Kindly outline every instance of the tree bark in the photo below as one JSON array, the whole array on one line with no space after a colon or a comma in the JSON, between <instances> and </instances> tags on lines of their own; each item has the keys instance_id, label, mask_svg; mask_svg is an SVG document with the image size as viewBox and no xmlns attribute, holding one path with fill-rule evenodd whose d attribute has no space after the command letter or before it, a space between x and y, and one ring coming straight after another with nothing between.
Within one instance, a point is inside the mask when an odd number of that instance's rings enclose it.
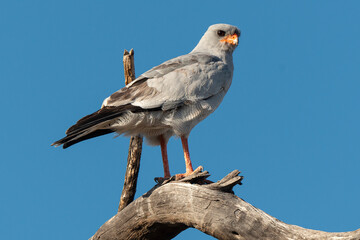
<instances>
[{"instance_id":1,"label":"tree bark","mask_svg":"<svg viewBox=\"0 0 360 240\"><path fill-rule=\"evenodd\" d=\"M136 191L137 181L140 165L140 161L142 149L142 145L143 139L141 136L131 136L130 141L127 162L127 166L123 188L118 208L118 212L120 211L133 201ZM135 79L134 53L132 48L129 53L126 49L123 55L123 60L125 80L125 85L129 84L129 83Z\"/></svg>"},{"instance_id":2,"label":"tree bark","mask_svg":"<svg viewBox=\"0 0 360 240\"><path fill-rule=\"evenodd\" d=\"M206 184L204 180L209 176L208 172L198 172L179 181L171 179L158 184L148 192L133 202L106 222L90 240L145 239L170 239L189 227L195 228L218 239L228 240L237 239L349 239L360 239L360 229L352 232L331 233L302 228L298 226L287 224L254 207L232 193L233 186L241 183L242 177L238 176L239 171L235 170L216 183Z\"/></svg>"}]
</instances>

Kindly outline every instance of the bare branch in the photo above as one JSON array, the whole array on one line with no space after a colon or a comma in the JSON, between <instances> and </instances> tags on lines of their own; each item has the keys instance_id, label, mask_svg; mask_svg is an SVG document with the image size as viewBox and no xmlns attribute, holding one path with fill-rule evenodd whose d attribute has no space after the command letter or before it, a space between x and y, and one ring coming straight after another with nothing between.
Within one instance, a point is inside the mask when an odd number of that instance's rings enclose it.
<instances>
[{"instance_id":1,"label":"bare branch","mask_svg":"<svg viewBox=\"0 0 360 240\"><path fill-rule=\"evenodd\" d=\"M127 167L125 175L124 185L123 188L118 209L120 211L135 199L134 198L136 192L137 180L140 166L140 162L142 147L143 138L139 136L133 136L130 138L129 153L128 151ZM125 81L126 85L135 79L134 53L132 48L129 53L126 49L124 52L123 58Z\"/></svg>"},{"instance_id":2,"label":"bare branch","mask_svg":"<svg viewBox=\"0 0 360 240\"><path fill-rule=\"evenodd\" d=\"M192 182L195 178L198 183L204 181L208 174L197 173L186 182L174 181L165 181L157 185L147 193L133 202L105 223L91 239L95 240L102 239L170 239L189 227L195 228L218 239L228 240L237 239L332 239L360 239L360 229L352 232L331 233L307 229L285 223L265 213L231 193L234 184L240 184L242 177L238 176L239 171L234 171L217 183L201 185Z\"/></svg>"}]
</instances>

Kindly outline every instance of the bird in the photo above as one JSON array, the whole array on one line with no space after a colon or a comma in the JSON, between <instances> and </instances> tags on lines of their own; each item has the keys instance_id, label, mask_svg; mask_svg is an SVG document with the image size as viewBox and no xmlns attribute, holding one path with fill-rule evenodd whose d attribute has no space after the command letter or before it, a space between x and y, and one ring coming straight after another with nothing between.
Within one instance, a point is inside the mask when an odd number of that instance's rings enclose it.
<instances>
[{"instance_id":1,"label":"bird","mask_svg":"<svg viewBox=\"0 0 360 240\"><path fill-rule=\"evenodd\" d=\"M56 146L63 146L64 149L82 141L114 132L120 135L131 136L140 135L146 138L148 144L153 146L160 145L164 171L164 179L171 178L168 160L167 147L168 140L173 136L181 138L184 155L186 172L182 174L176 174L176 178L182 178L194 172L189 152L188 141L189 134L194 127L212 113L220 105L232 82L234 68L232 55L239 43L240 31L236 26L225 24L214 24L209 27L193 50L189 53L166 61L142 74L133 81L111 95L103 101L101 108L97 111L80 119L66 131L66 136L51 145Z\"/></svg>"}]
</instances>

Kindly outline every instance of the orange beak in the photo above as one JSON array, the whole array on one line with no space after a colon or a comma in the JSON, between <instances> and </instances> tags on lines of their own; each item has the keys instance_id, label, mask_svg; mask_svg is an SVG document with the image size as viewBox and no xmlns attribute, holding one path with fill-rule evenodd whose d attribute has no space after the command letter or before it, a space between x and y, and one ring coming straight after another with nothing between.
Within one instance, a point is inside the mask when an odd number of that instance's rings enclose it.
<instances>
[{"instance_id":1,"label":"orange beak","mask_svg":"<svg viewBox=\"0 0 360 240\"><path fill-rule=\"evenodd\" d=\"M221 42L226 42L233 45L238 45L238 35L236 34L232 34L234 35L228 35L224 37L224 38L219 41Z\"/></svg>"}]
</instances>

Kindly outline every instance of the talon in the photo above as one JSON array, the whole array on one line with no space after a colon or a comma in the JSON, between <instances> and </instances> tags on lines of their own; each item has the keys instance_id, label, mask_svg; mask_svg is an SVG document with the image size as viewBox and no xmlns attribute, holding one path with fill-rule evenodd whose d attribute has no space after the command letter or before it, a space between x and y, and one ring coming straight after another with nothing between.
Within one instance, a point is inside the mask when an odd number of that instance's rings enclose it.
<instances>
[{"instance_id":1,"label":"talon","mask_svg":"<svg viewBox=\"0 0 360 240\"><path fill-rule=\"evenodd\" d=\"M198 173L203 171L203 167L201 166L197 167L195 170L191 171L187 171L186 173L180 174L176 174L175 176L175 180L179 180L184 178L190 175Z\"/></svg>"}]
</instances>

